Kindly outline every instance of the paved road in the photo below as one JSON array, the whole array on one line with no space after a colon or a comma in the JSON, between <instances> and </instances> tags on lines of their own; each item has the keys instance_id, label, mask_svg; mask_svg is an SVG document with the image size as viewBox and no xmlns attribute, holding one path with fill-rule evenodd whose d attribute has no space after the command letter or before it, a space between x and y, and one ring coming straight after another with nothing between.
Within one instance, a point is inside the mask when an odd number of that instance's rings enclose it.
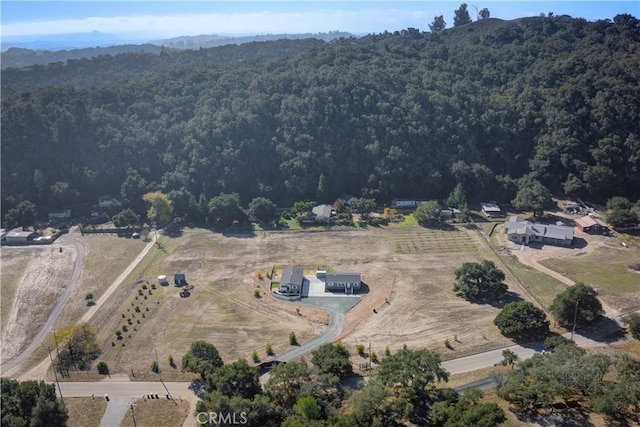
<instances>
[{"instance_id":1,"label":"paved road","mask_svg":"<svg viewBox=\"0 0 640 427\"><path fill-rule=\"evenodd\" d=\"M124 417L128 414L130 415L130 410L132 399L128 398L118 398L109 400L106 410L101 420L100 427L111 427L120 426L121 423ZM104 399L104 396L100 397Z\"/></svg>"},{"instance_id":2,"label":"paved road","mask_svg":"<svg viewBox=\"0 0 640 427\"><path fill-rule=\"evenodd\" d=\"M534 354L543 350L544 348L543 342L535 342L521 345L515 345L443 362L442 366L452 374L456 374L473 371L489 367L501 362L503 359L502 352L507 349L515 353L521 360L530 358ZM577 331L573 338L577 345L586 347L602 345L602 340L607 337L622 329L619 318L615 318L611 319L607 318L594 327L587 329ZM571 332L562 335L567 338L571 338Z\"/></svg>"},{"instance_id":3,"label":"paved road","mask_svg":"<svg viewBox=\"0 0 640 427\"><path fill-rule=\"evenodd\" d=\"M58 318L65 306L70 296L77 286L84 263L86 252L83 244L74 237L74 230L78 227L73 227L70 232L59 237L58 242L67 243L74 247L76 251L76 257L73 272L67 284L63 293L57 302L48 318L31 342L18 356L8 361L2 360L2 376L9 377L16 374L21 365L42 343L51 332Z\"/></svg>"},{"instance_id":4,"label":"paved road","mask_svg":"<svg viewBox=\"0 0 640 427\"><path fill-rule=\"evenodd\" d=\"M340 334L343 328L346 312L361 300L357 297L308 297L295 302L299 305L307 305L324 308L328 313L330 318L328 327L322 333L311 340L277 357L276 360L286 362L296 360L310 353L322 344L329 342Z\"/></svg>"},{"instance_id":5,"label":"paved road","mask_svg":"<svg viewBox=\"0 0 640 427\"><path fill-rule=\"evenodd\" d=\"M105 381L85 382L59 382L63 397L74 397L93 396L103 398L106 393L112 399L122 398L141 398L149 393L158 394L159 398L166 399L166 391L161 382L114 381L106 380ZM190 382L164 382L175 400L193 394L189 389Z\"/></svg>"}]
</instances>

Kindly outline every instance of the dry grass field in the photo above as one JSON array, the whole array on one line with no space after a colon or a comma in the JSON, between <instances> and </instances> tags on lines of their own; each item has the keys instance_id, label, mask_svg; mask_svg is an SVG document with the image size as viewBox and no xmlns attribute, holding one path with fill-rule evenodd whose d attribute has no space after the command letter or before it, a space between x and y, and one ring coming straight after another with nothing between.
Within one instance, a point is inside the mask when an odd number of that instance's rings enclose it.
<instances>
[{"instance_id":1,"label":"dry grass field","mask_svg":"<svg viewBox=\"0 0 640 427\"><path fill-rule=\"evenodd\" d=\"M165 399L155 400L146 400L138 399L133 403L134 409L135 425L130 411L127 412L119 427L156 427L181 426L189 414L189 405L187 401L176 401L177 405Z\"/></svg>"},{"instance_id":2,"label":"dry grass field","mask_svg":"<svg viewBox=\"0 0 640 427\"><path fill-rule=\"evenodd\" d=\"M311 271L321 267L334 271L359 271L367 286L361 300L348 314L340 339L354 355L356 343L368 345L381 357L386 347L395 350L405 344L413 348L425 347L440 352L444 360L509 344L492 323L501 307L471 304L455 296L452 290L455 269L465 262L496 258L476 231L459 228L444 230L405 225L389 227L308 232L262 232L242 234L218 234L202 229L186 229L177 237L163 237L89 322L98 330L103 352L100 358L108 363L113 375L127 375L136 380L154 380L158 375L151 372L151 363L157 355L163 379L172 380L189 379L192 375L180 373L180 360L193 340L203 339L215 344L226 362L242 356L248 360L255 349L262 361L270 359L265 353L265 344L270 343L278 356L291 348L287 339L293 330L301 344L320 333L328 322L327 314L322 310L300 304L278 301L268 295L268 280L258 278L258 271L263 277L274 268L296 265ZM103 291L145 246L143 242L111 236L79 236L87 253L80 284L56 326L59 330L73 324L87 309L84 294L92 292L97 300ZM23 265L58 265L62 274L68 274L71 261L42 263L48 258L32 251L43 248L23 248L24 253L10 253L3 248L2 295L4 328L8 300L14 300L19 283L24 282ZM541 273L526 267L518 277L527 289L548 304L554 290L562 287L554 279L533 287L529 282L539 282ZM184 273L192 289L188 298L179 297L180 287L158 285L157 276L164 273L171 280L174 273ZM507 282L513 292L524 295L508 273ZM95 373L76 375L71 379L99 379ZM168 356L172 355L178 367L169 366ZM446 338L452 343L453 350L444 348ZM524 267L513 259L510 268ZM561 261L583 258L572 254ZM116 339L115 330L122 331L122 339ZM253 295L256 288L260 290L260 298ZM60 254L72 257L72 250ZM48 283L44 275L38 284ZM42 310L42 304L31 307Z\"/></svg>"},{"instance_id":3,"label":"dry grass field","mask_svg":"<svg viewBox=\"0 0 640 427\"><path fill-rule=\"evenodd\" d=\"M440 352L447 358L469 353L477 349L494 348L508 343L491 323L500 308L484 305L472 305L455 296L452 291L453 271L466 261L479 261L484 257L473 237L465 229L433 230L416 227L397 227L309 233L293 232L271 232L252 235L221 235L202 230L186 230L181 237L163 240L162 254L149 254L155 260L129 278L128 293L117 296L119 304L103 322L98 322L104 353L102 358L108 362L112 372L134 373L136 380L155 378L149 367L157 352L163 377L170 380L186 377L166 362L170 353L178 364L192 341L202 339L214 343L226 361L241 357L249 359L252 351L257 350L262 361L266 359L265 343L271 343L277 355L289 349L288 336L294 330L300 343L306 341L321 331L328 320L324 312L301 305L277 301L267 295L267 282L256 279L257 272L265 274L275 266L297 265L309 269L323 267L338 271L360 271L368 289L361 301L348 315L341 339L353 351L356 344L370 342L380 356L386 345L395 350L405 344L415 347L427 347ZM186 273L187 280L194 288L188 298L180 298L178 289L172 285L151 287L159 274L173 275L178 272ZM124 325L128 327L123 339L117 341L114 331ZM445 349L443 342L448 338L452 341L457 334L454 351ZM257 299L253 292L258 286L264 295ZM294 311L298 306L301 310L301 316Z\"/></svg>"},{"instance_id":4,"label":"dry grass field","mask_svg":"<svg viewBox=\"0 0 640 427\"><path fill-rule=\"evenodd\" d=\"M80 397L75 397L73 398L65 398L65 404L67 408L69 417L67 424L67 427L99 427L102 417L107 409L107 403L103 398Z\"/></svg>"}]
</instances>

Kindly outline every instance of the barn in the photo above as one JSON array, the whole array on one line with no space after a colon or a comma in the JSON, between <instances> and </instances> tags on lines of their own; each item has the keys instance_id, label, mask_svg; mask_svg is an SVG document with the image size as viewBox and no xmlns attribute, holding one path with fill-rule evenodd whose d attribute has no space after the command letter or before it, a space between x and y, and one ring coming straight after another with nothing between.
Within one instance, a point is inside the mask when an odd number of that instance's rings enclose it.
<instances>
[{"instance_id":1,"label":"barn","mask_svg":"<svg viewBox=\"0 0 640 427\"><path fill-rule=\"evenodd\" d=\"M574 222L576 227L581 231L588 233L599 233L604 231L608 229L607 225L604 222L597 218L588 215L577 219Z\"/></svg>"}]
</instances>

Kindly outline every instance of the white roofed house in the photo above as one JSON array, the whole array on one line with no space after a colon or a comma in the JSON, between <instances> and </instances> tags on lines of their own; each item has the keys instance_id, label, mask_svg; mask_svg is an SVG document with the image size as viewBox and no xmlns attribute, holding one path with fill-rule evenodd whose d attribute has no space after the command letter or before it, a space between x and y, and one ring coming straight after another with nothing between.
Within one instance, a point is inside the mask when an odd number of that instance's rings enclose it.
<instances>
[{"instance_id":1,"label":"white roofed house","mask_svg":"<svg viewBox=\"0 0 640 427\"><path fill-rule=\"evenodd\" d=\"M343 272L341 273L326 273L325 284L325 292L330 291L342 291L347 294L351 294L355 291L361 289L361 277L360 273L348 272Z\"/></svg>"},{"instance_id":2,"label":"white roofed house","mask_svg":"<svg viewBox=\"0 0 640 427\"><path fill-rule=\"evenodd\" d=\"M491 218L501 217L504 216L500 208L495 202L490 202L492 203L481 203L481 207L483 212L486 217Z\"/></svg>"},{"instance_id":3,"label":"white roofed house","mask_svg":"<svg viewBox=\"0 0 640 427\"><path fill-rule=\"evenodd\" d=\"M528 244L534 242L559 246L571 246L574 235L574 231L573 227L561 225L551 225L539 224L528 221L521 217L517 216L512 216L504 224L506 234L511 241L519 244Z\"/></svg>"},{"instance_id":4,"label":"white roofed house","mask_svg":"<svg viewBox=\"0 0 640 427\"><path fill-rule=\"evenodd\" d=\"M327 204L321 204L323 205L318 205L312 208L312 213L316 221L321 222L327 222L330 220L332 212L332 206Z\"/></svg>"}]
</instances>

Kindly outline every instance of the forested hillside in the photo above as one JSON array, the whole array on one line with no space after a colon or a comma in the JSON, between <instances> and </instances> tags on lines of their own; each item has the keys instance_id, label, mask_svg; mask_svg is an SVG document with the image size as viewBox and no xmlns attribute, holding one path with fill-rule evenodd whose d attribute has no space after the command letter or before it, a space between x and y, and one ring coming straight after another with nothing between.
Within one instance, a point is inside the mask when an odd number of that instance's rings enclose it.
<instances>
[{"instance_id":1,"label":"forested hillside","mask_svg":"<svg viewBox=\"0 0 640 427\"><path fill-rule=\"evenodd\" d=\"M283 204L306 198L330 202L343 191L384 201L394 197L444 198L460 182L471 199L511 201L521 176L529 175L556 193L600 199L619 194L637 200L640 196L640 21L629 15L618 15L614 21L591 22L567 17L536 17L507 22L489 19L437 33L406 35L388 33L333 41L280 41L228 47L227 61L210 60L210 50L149 55L127 54L2 72L2 211L25 199L42 206L58 206L93 200L100 194L121 194L133 200L152 188L193 200L237 191L244 202L261 195ZM270 50L286 51L288 45L302 55L268 60ZM44 84L61 86L31 90Z\"/></svg>"}]
</instances>

